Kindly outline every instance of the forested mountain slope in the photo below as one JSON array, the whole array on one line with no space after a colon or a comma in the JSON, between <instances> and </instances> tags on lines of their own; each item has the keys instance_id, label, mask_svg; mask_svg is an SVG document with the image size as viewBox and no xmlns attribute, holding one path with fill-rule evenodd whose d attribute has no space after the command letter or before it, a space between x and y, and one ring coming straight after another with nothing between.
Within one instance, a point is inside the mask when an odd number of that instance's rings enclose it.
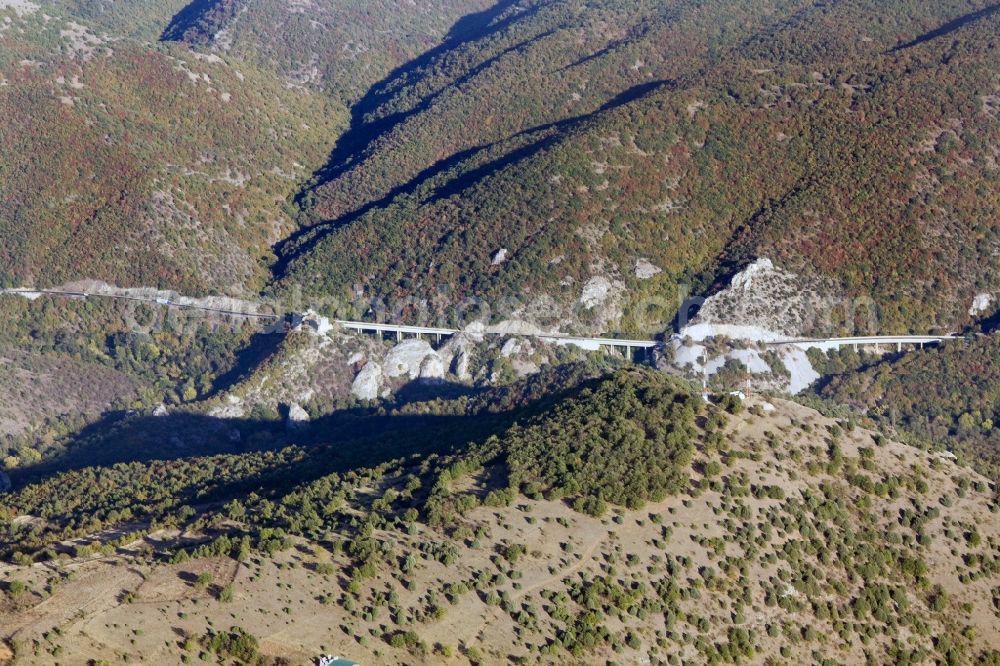
<instances>
[{"instance_id":1,"label":"forested mountain slope","mask_svg":"<svg viewBox=\"0 0 1000 666\"><path fill-rule=\"evenodd\" d=\"M434 314L481 299L494 319L514 316L564 329L652 334L664 330L676 312L678 281L701 293L759 255L804 278L825 277L833 298L860 297L880 311L868 328L883 332L961 329L973 295L995 290L998 280L998 11L985 1L812 3L798 0L524 2L423 4L208 2L189 5L60 0L37 12L5 9L0 101L6 117L0 153L9 175L2 184L3 284L49 284L84 277L190 291L304 293L313 300L373 297L426 301ZM847 318L834 322L846 333L859 328Z\"/></svg>"},{"instance_id":2,"label":"forested mountain slope","mask_svg":"<svg viewBox=\"0 0 1000 666\"><path fill-rule=\"evenodd\" d=\"M156 41L174 16L190 4L188 0L39 0L36 4L40 5L47 12L53 11L63 14L91 27L95 32L104 33L118 37L134 38L149 42Z\"/></svg>"},{"instance_id":3,"label":"forested mountain slope","mask_svg":"<svg viewBox=\"0 0 1000 666\"><path fill-rule=\"evenodd\" d=\"M48 17L41 10L23 15L7 10L0 31L0 201L0 285L51 285L72 279L95 278L126 285L166 285L192 292L255 293L266 280L271 245L290 230L286 201L324 156L327 141L345 123L345 108L317 94L289 90L281 79L244 63L228 63L175 47L150 45L94 31L70 18Z\"/></svg>"},{"instance_id":4,"label":"forested mountain slope","mask_svg":"<svg viewBox=\"0 0 1000 666\"><path fill-rule=\"evenodd\" d=\"M306 2L276 2L272 0L196 0L176 14L163 31L162 39L179 41L268 66L299 85L327 92L343 102L356 102L367 89L399 66L434 48L443 40L462 39L466 21L480 21L499 12L486 0L438 0L415 2L399 2L392 0L313 0ZM481 10L484 17L475 17Z\"/></svg>"},{"instance_id":5,"label":"forested mountain slope","mask_svg":"<svg viewBox=\"0 0 1000 666\"><path fill-rule=\"evenodd\" d=\"M995 456L998 429L997 333L899 356L812 355L830 417L774 396L710 396L684 380L619 358L519 336L525 324L457 332L448 342L358 337L314 319L297 332L169 305L104 298L0 296L0 663L306 663L325 651L371 663L745 663L997 663L1000 551ZM705 314L721 322L730 302L753 327L772 304L753 301L751 279L794 301L797 288L832 306L832 331L851 334L991 329L1000 277L1000 6L991 0L193 0L0 0L0 286L56 285L83 278L263 300L262 310L467 322L511 318L565 331L657 336L670 326L682 296L728 289ZM741 346L722 373L742 385L755 354L790 376L778 355ZM703 358L725 341L698 340ZM667 369L672 344L653 358Z\"/></svg>"},{"instance_id":6,"label":"forested mountain slope","mask_svg":"<svg viewBox=\"0 0 1000 666\"><path fill-rule=\"evenodd\" d=\"M578 304L584 284L597 276L620 294L626 317L616 328L636 329L643 320L669 321L678 277L702 287L756 256L767 255L801 273L832 277L845 294L870 296L881 310L881 332L960 327L973 294L997 284L997 147L996 85L998 14L983 3L777 3L762 13L760 3L589 3L545 2L514 6L483 29L483 36L420 63L373 90L311 192L301 200L313 229L280 245L279 279L315 292L334 293L360 283L374 295L428 297L441 308L468 296L526 301L554 296L565 315ZM628 312L649 293L660 297L663 312ZM634 275L639 258L664 271L648 281ZM502 247L511 259L496 267L491 260Z\"/></svg>"}]
</instances>

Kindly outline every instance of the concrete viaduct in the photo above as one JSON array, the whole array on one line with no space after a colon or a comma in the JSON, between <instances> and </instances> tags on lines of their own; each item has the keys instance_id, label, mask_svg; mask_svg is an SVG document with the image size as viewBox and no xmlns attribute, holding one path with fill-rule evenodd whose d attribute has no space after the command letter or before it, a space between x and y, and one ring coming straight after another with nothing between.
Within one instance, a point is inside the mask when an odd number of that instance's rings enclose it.
<instances>
[{"instance_id":1,"label":"concrete viaduct","mask_svg":"<svg viewBox=\"0 0 1000 666\"><path fill-rule=\"evenodd\" d=\"M537 334L515 334L557 344L572 345L585 349L595 351L605 349L631 357L639 354L644 356L649 350L663 345L662 341L592 337L585 337L557 334L535 333ZM394 336L397 341L410 337L419 339L425 336L438 342L446 338L464 332L458 329L389 324L344 320L337 320L332 322L346 330L384 336ZM508 335L507 333L485 331L475 335L493 336Z\"/></svg>"},{"instance_id":2,"label":"concrete viaduct","mask_svg":"<svg viewBox=\"0 0 1000 666\"><path fill-rule=\"evenodd\" d=\"M817 348L828 349L851 345L855 347L872 346L878 351L882 345L901 351L904 344L922 348L925 344L934 344L963 339L957 335L900 335L896 336L868 336L821 338L796 338L762 342L767 346L782 346L793 345L802 348ZM127 295L51 289L0 289L0 295L7 294L26 296L51 296L83 299L97 297L149 303L162 306L230 316L277 322L284 318L280 315L206 307L160 297L150 298ZM572 345L591 351L607 350L632 358L645 358L649 351L665 344L663 340L626 339L542 333L524 334L485 331L477 334L486 336L519 335L561 345ZM397 341L410 337L421 338L425 336L438 342L464 331L458 329L344 320L337 320L333 323L348 331L394 337Z\"/></svg>"},{"instance_id":3,"label":"concrete viaduct","mask_svg":"<svg viewBox=\"0 0 1000 666\"><path fill-rule=\"evenodd\" d=\"M944 342L963 339L961 335L902 335L898 336L867 336L823 338L804 338L764 342L768 346L799 346L803 348L815 347L829 349L852 345L856 349L862 346L873 346L877 354L883 345L889 347L895 346L897 351L902 351L903 345L911 345L922 349L925 344L938 344Z\"/></svg>"}]
</instances>

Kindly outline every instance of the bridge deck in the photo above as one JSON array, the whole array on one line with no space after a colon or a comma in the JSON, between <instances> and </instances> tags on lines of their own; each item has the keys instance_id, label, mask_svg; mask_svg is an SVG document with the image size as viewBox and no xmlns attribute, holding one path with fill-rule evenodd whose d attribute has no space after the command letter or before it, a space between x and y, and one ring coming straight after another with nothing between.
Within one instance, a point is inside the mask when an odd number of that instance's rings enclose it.
<instances>
[{"instance_id":1,"label":"bridge deck","mask_svg":"<svg viewBox=\"0 0 1000 666\"><path fill-rule=\"evenodd\" d=\"M0 294L47 295L86 299L91 297L108 298L142 302L189 310L196 310L232 316L270 320L280 320L280 315L253 312L219 309L162 298L146 298L141 296L65 290L18 288L12 289L0 289ZM762 342L768 346L791 345L809 345L818 346L916 344L936 343L962 339L962 335L912 335L817 338L797 338ZM520 335L563 344L572 344L586 348L615 347L647 350L665 344L659 340L647 340L576 336L567 334L534 333ZM459 329L343 320L333 322L347 330L364 332L438 336L453 336L463 331ZM520 334L488 331L476 334L495 336Z\"/></svg>"},{"instance_id":2,"label":"bridge deck","mask_svg":"<svg viewBox=\"0 0 1000 666\"><path fill-rule=\"evenodd\" d=\"M346 329L361 332L451 336L463 332L458 329L356 321L344 320L336 320L334 323ZM566 344L586 344L602 346L614 346L646 349L655 347L663 343L655 340L644 340L595 337L585 337L562 334L552 334L538 333L525 336ZM509 335L506 333L488 331L475 334L489 336Z\"/></svg>"},{"instance_id":3,"label":"bridge deck","mask_svg":"<svg viewBox=\"0 0 1000 666\"><path fill-rule=\"evenodd\" d=\"M963 339L959 335L903 335L901 336L869 336L822 338L803 338L764 342L764 344L772 346L797 344L802 345L807 345L811 344L820 345L836 344L841 345L855 344L860 345L889 344L908 344L929 343Z\"/></svg>"}]
</instances>

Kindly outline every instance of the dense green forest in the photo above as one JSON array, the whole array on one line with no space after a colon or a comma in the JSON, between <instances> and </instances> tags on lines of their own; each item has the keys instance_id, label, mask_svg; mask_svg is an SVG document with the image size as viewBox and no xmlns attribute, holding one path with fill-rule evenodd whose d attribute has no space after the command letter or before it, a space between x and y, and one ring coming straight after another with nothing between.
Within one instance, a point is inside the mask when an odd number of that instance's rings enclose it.
<instances>
[{"instance_id":1,"label":"dense green forest","mask_svg":"<svg viewBox=\"0 0 1000 666\"><path fill-rule=\"evenodd\" d=\"M512 483L528 493L546 492L555 497L565 495L578 496L583 506L604 502L637 508L646 500L658 500L683 488L687 480L686 469L692 459L695 436L694 421L700 406L698 397L667 382L656 383L640 374L619 376L616 382L603 384L595 390L586 389L578 396L561 404L537 424L529 424L509 434L507 463Z\"/></svg>"},{"instance_id":2,"label":"dense green forest","mask_svg":"<svg viewBox=\"0 0 1000 666\"><path fill-rule=\"evenodd\" d=\"M870 364L863 367L841 366L820 389L820 395L829 402L848 405L861 410L880 425L909 433L921 440L956 451L978 469L996 480L1000 472L1000 335L995 334L905 354L897 358Z\"/></svg>"}]
</instances>

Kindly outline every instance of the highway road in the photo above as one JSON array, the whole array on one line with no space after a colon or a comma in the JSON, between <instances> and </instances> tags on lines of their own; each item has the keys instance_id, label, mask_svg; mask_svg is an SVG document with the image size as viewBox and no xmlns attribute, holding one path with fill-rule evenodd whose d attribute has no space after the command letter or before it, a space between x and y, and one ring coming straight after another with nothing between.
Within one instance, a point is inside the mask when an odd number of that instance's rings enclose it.
<instances>
[{"instance_id":1,"label":"highway road","mask_svg":"<svg viewBox=\"0 0 1000 666\"><path fill-rule=\"evenodd\" d=\"M284 315L270 314L209 307L161 297L146 297L122 294L96 293L68 290L18 288L0 290L0 295L6 294L27 297L47 296L83 299L91 298L116 299L221 315L275 322L282 319ZM891 346L914 345L935 344L962 339L961 335L901 335L813 338L790 338L786 340L769 341L762 343L768 346L789 346L828 348L848 345L859 346ZM639 350L644 352L664 345L664 341L655 339L627 339L604 337L594 337L549 333L514 334L503 332L485 330L474 334L481 335L520 335L558 344L569 344L591 350L606 348L615 350L620 349L629 353ZM463 332L459 329L347 320L334 320L334 324L345 330L366 333L395 335L398 340L408 336L421 337L425 335L439 340Z\"/></svg>"}]
</instances>

